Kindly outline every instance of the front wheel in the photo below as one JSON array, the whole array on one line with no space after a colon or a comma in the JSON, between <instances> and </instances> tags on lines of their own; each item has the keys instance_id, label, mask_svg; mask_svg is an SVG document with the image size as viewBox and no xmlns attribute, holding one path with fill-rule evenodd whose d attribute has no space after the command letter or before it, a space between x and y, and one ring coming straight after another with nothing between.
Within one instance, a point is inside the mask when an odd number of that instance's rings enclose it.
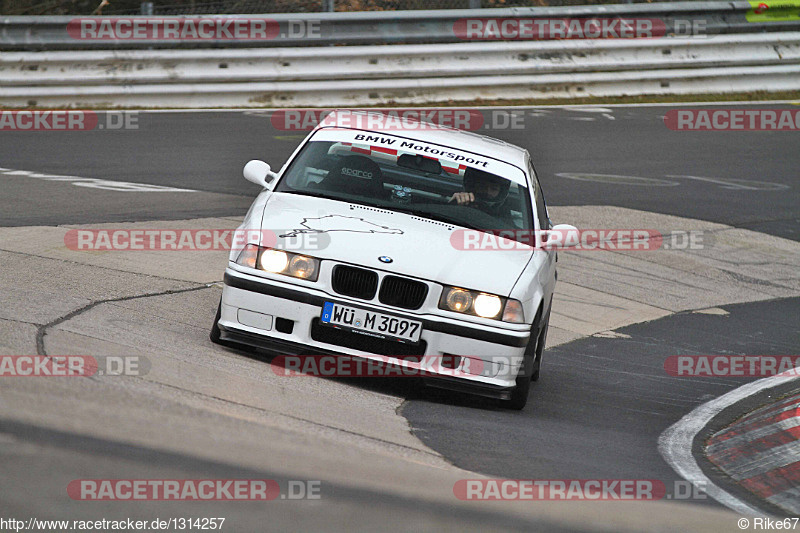
<instances>
[{"instance_id":1,"label":"front wheel","mask_svg":"<svg viewBox=\"0 0 800 533\"><path fill-rule=\"evenodd\" d=\"M531 373L533 365L533 357L526 355L521 366L519 373L516 379L516 385L511 394L511 398L505 402L503 406L509 409L516 410L521 410L526 406L532 382L531 377Z\"/></svg>"},{"instance_id":2,"label":"front wheel","mask_svg":"<svg viewBox=\"0 0 800 533\"><path fill-rule=\"evenodd\" d=\"M546 340L547 333L549 325L549 310L542 324L542 326L537 332L536 336L530 340L525 352L522 364L516 379L516 385L511 395L511 398L504 403L504 407L514 410L521 410L526 406L530 392L532 382L539 380L541 368L541 362Z\"/></svg>"},{"instance_id":3,"label":"front wheel","mask_svg":"<svg viewBox=\"0 0 800 533\"><path fill-rule=\"evenodd\" d=\"M549 310L544 323L544 326L541 331L537 340L535 355L535 361L531 378L532 381L539 381L541 364L545 347L548 329L549 329Z\"/></svg>"}]
</instances>

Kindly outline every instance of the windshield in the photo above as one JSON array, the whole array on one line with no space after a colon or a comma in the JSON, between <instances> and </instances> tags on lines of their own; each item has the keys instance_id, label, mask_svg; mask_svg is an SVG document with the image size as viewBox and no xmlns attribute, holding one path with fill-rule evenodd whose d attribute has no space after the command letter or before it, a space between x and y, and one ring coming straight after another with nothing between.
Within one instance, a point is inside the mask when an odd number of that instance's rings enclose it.
<instances>
[{"instance_id":1,"label":"windshield","mask_svg":"<svg viewBox=\"0 0 800 533\"><path fill-rule=\"evenodd\" d=\"M483 231L532 230L531 205L527 187L477 168L415 153L345 142L311 141L299 153L277 186L275 191L317 196L381 207Z\"/></svg>"}]
</instances>

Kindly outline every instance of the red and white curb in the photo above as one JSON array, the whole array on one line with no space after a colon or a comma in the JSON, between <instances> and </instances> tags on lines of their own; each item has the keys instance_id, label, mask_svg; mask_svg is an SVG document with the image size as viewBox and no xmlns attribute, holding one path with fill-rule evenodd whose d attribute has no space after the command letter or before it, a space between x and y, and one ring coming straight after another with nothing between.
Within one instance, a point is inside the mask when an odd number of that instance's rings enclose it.
<instances>
[{"instance_id":1,"label":"red and white curb","mask_svg":"<svg viewBox=\"0 0 800 533\"><path fill-rule=\"evenodd\" d=\"M764 516L764 512L716 485L703 471L692 452L692 445L696 436L703 431L719 413L751 396L772 388L792 382L800 384L795 371L760 379L743 385L697 407L663 432L659 438L658 449L663 458L678 474L697 488L727 507L743 515ZM789 399L768 407L760 414L752 413L746 418L750 424L764 422L763 428L767 428L774 423L780 423L784 420L770 420L783 415L782 408L787 407L786 413L791 413ZM786 429L789 429L790 420L797 418L786 414ZM766 436L753 433L751 437L756 439ZM795 447L795 458L800 458ZM736 436L731 438L744 439L745 437ZM797 480L797 470L793 476ZM786 496L793 495L787 491Z\"/></svg>"},{"instance_id":2,"label":"red and white curb","mask_svg":"<svg viewBox=\"0 0 800 533\"><path fill-rule=\"evenodd\" d=\"M707 442L707 458L743 487L761 498L793 514L800 514L800 394L796 394L772 405L756 410L724 429L714 434Z\"/></svg>"}]
</instances>

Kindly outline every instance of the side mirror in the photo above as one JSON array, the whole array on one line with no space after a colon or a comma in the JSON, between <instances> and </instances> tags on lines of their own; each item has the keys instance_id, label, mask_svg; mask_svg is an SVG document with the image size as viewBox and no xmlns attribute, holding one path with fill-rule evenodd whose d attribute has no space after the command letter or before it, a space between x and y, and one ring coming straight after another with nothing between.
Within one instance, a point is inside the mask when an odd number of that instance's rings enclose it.
<instances>
[{"instance_id":1,"label":"side mirror","mask_svg":"<svg viewBox=\"0 0 800 533\"><path fill-rule=\"evenodd\" d=\"M243 175L245 179L264 188L270 189L274 184L275 179L277 175L271 171L270 165L260 160L250 160L245 166L243 170Z\"/></svg>"},{"instance_id":2,"label":"side mirror","mask_svg":"<svg viewBox=\"0 0 800 533\"><path fill-rule=\"evenodd\" d=\"M580 243L580 232L576 227L568 224L557 224L547 232L547 246L555 248L567 248L575 246Z\"/></svg>"}]
</instances>

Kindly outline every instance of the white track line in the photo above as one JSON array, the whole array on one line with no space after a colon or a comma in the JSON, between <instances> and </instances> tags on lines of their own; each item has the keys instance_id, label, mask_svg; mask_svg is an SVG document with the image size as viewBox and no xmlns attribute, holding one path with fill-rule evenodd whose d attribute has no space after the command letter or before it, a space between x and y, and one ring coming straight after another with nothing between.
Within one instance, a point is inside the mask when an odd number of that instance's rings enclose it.
<instances>
[{"instance_id":1,"label":"white track line","mask_svg":"<svg viewBox=\"0 0 800 533\"><path fill-rule=\"evenodd\" d=\"M764 516L764 512L742 501L716 485L705 475L692 454L692 444L696 435L705 428L716 415L726 408L742 400L763 390L797 379L796 372L797 368L787 373L762 379L746 384L727 393L696 408L661 434L659 438L658 449L664 459L677 473L714 499L738 513Z\"/></svg>"}]
</instances>

